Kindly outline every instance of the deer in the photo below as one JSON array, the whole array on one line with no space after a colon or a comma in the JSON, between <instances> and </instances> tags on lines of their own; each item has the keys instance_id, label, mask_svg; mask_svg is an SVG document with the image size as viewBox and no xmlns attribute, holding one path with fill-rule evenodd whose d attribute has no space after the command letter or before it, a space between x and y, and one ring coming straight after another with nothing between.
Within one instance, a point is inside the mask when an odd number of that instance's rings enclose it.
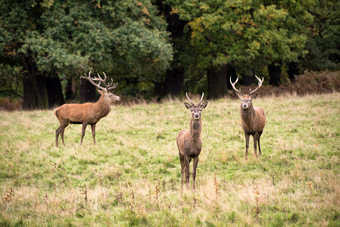
<instances>
[{"instance_id":1,"label":"deer","mask_svg":"<svg viewBox=\"0 0 340 227\"><path fill-rule=\"evenodd\" d=\"M91 125L93 139L93 143L96 144L95 135L95 128L98 121L102 118L107 116L111 110L111 106L115 101L120 101L120 97L110 92L110 90L115 89L119 83L113 83L113 79L111 77L111 82L107 84L107 76L103 71L104 77L103 79L97 72L98 77L91 77L91 70L87 76L81 76L80 78L88 80L90 83L96 87L101 96L95 103L71 104L65 104L55 109L54 112L61 126L56 130L56 147L58 147L58 138L60 134L61 136L64 147L65 146L64 137L64 131L66 127L70 124L82 124L82 128L81 139L80 143L82 146L83 139L87 125ZM104 86L100 86L102 82ZM94 82L98 80L98 83Z\"/></svg>"},{"instance_id":2,"label":"deer","mask_svg":"<svg viewBox=\"0 0 340 227\"><path fill-rule=\"evenodd\" d=\"M260 138L263 132L265 125L266 119L264 111L261 107L253 106L252 99L255 99L257 95L256 91L261 87L264 80L262 77L262 80L255 75L255 76L258 81L258 87L254 90L250 89L248 94L243 94L240 90L236 89L235 85L238 81L238 77L233 84L230 76L230 82L237 95L241 100L240 112L241 118L241 125L245 135L246 145L245 160L249 159L248 158L249 138L251 134L253 136L254 144L254 154L257 159L257 145L258 143L259 152L260 156L262 154L260 144Z\"/></svg>"},{"instance_id":3,"label":"deer","mask_svg":"<svg viewBox=\"0 0 340 227\"><path fill-rule=\"evenodd\" d=\"M189 164L193 158L193 171L192 175L193 179L193 190L195 190L195 185L196 171L199 159L199 155L202 149L201 136L202 123L201 114L202 110L207 107L208 102L202 102L204 96L203 92L200 100L198 104L196 105L192 102L187 93L186 92L186 96L189 102L184 102L185 107L191 111L191 116L190 125L189 129L185 129L180 131L176 139L177 146L179 151L179 155L181 166L181 188L183 191L183 179L185 173L186 184L186 188L189 189L189 178L190 174L189 169Z\"/></svg>"}]
</instances>

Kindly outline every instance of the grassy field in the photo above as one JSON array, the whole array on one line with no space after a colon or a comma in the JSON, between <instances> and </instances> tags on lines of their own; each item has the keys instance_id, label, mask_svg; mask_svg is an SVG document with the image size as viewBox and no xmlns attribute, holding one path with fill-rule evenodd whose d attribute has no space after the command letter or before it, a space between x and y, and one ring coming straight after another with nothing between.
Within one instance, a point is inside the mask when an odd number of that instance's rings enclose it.
<instances>
[{"instance_id":1,"label":"grassy field","mask_svg":"<svg viewBox=\"0 0 340 227\"><path fill-rule=\"evenodd\" d=\"M79 146L81 125L71 125L65 129L65 146L55 147L55 132L59 124L52 110L38 111L0 112L0 226L24 225L31 226L59 225L120 226L205 226L248 225L289 226L293 225L340 226L340 93L322 95L273 97L258 98L253 102L265 110L267 121L261 141L263 155L255 160L251 138L249 160L244 162L245 141L240 121L238 100L224 99L209 102L208 106L202 113L202 139L203 147L198 165L196 191L180 189L180 164L175 138L180 130L189 127L190 113L179 100L171 100L162 104L140 104L129 106L114 106L110 114L97 124L97 145L93 145L91 131L88 126L83 145Z\"/></svg>"}]
</instances>

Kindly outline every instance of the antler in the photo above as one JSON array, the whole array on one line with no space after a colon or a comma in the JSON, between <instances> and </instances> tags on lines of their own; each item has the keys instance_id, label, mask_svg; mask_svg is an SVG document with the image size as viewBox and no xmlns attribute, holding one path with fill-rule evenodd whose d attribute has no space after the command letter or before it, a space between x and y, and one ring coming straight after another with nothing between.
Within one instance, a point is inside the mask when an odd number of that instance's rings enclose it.
<instances>
[{"instance_id":1,"label":"antler","mask_svg":"<svg viewBox=\"0 0 340 227\"><path fill-rule=\"evenodd\" d=\"M239 80L238 76L236 80L233 84L230 76L230 82L234 90L239 94L243 95L243 92L242 94L241 90L236 89L235 85L238 81Z\"/></svg>"},{"instance_id":2,"label":"antler","mask_svg":"<svg viewBox=\"0 0 340 227\"><path fill-rule=\"evenodd\" d=\"M113 83L113 79L111 77L111 82L106 86L107 90L109 90L113 89L117 87L118 83ZM106 79L106 75L104 71L103 73L105 77L105 81Z\"/></svg>"},{"instance_id":3,"label":"antler","mask_svg":"<svg viewBox=\"0 0 340 227\"><path fill-rule=\"evenodd\" d=\"M192 105L195 105L191 99L189 97L186 91L186 96L189 101ZM204 96L204 92L203 92L200 100L198 104L196 105L200 105L202 101Z\"/></svg>"},{"instance_id":4,"label":"antler","mask_svg":"<svg viewBox=\"0 0 340 227\"><path fill-rule=\"evenodd\" d=\"M102 80L97 79L99 78L91 78L91 70L88 75L89 76L81 76L80 78L88 80L88 81L96 87L102 90L105 90L105 88L100 86L100 85L102 81ZM99 83L97 84L93 81L95 80L99 80Z\"/></svg>"},{"instance_id":5,"label":"antler","mask_svg":"<svg viewBox=\"0 0 340 227\"><path fill-rule=\"evenodd\" d=\"M255 75L255 76L259 82L258 81L258 86L255 90L251 91L250 90L250 95L255 92L261 87L264 80L264 76L262 79L262 80Z\"/></svg>"},{"instance_id":6,"label":"antler","mask_svg":"<svg viewBox=\"0 0 340 227\"><path fill-rule=\"evenodd\" d=\"M200 100L198 104L199 105L200 105L202 101L204 96L204 92L202 92L202 95Z\"/></svg>"},{"instance_id":7,"label":"antler","mask_svg":"<svg viewBox=\"0 0 340 227\"><path fill-rule=\"evenodd\" d=\"M89 81L89 82L98 88L102 90L104 90L108 91L117 87L118 83L113 84L113 80L111 77L111 81L108 85L106 82L107 77L105 73L103 71L104 76L104 80L97 72L98 77L91 77L91 70L88 75L89 76L82 76L80 77ZM102 81L105 87L100 86L101 84ZM99 83L97 84L93 81L99 81Z\"/></svg>"},{"instance_id":8,"label":"antler","mask_svg":"<svg viewBox=\"0 0 340 227\"><path fill-rule=\"evenodd\" d=\"M193 105L194 105L194 104L190 98L189 97L186 91L186 96L189 102Z\"/></svg>"}]
</instances>

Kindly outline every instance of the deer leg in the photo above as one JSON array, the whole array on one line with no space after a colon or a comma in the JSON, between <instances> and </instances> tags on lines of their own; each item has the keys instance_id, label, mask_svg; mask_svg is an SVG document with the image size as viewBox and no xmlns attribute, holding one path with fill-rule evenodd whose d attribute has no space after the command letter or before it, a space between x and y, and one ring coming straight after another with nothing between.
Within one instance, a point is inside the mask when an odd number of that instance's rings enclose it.
<instances>
[{"instance_id":1,"label":"deer leg","mask_svg":"<svg viewBox=\"0 0 340 227\"><path fill-rule=\"evenodd\" d=\"M254 143L254 152L256 159L257 157L257 147L258 139L259 137L257 132L253 135Z\"/></svg>"},{"instance_id":2,"label":"deer leg","mask_svg":"<svg viewBox=\"0 0 340 227\"><path fill-rule=\"evenodd\" d=\"M64 132L65 128L63 128L61 132L61 136L64 147L65 146L64 139Z\"/></svg>"},{"instance_id":3,"label":"deer leg","mask_svg":"<svg viewBox=\"0 0 340 227\"><path fill-rule=\"evenodd\" d=\"M195 157L197 158L194 158L193 165L193 190L195 190L195 185L196 171L199 159L199 157Z\"/></svg>"},{"instance_id":4,"label":"deer leg","mask_svg":"<svg viewBox=\"0 0 340 227\"><path fill-rule=\"evenodd\" d=\"M56 131L56 147L58 147L58 139L60 132L62 128L62 126L60 126Z\"/></svg>"},{"instance_id":5,"label":"deer leg","mask_svg":"<svg viewBox=\"0 0 340 227\"><path fill-rule=\"evenodd\" d=\"M69 123L66 123L62 129L60 133L61 133L61 136L64 147L65 146L64 137L64 131L66 127L67 127Z\"/></svg>"},{"instance_id":6,"label":"deer leg","mask_svg":"<svg viewBox=\"0 0 340 227\"><path fill-rule=\"evenodd\" d=\"M83 123L82 128L81 142L80 144L82 145L84 134L85 136L85 130L87 126L87 123Z\"/></svg>"},{"instance_id":7,"label":"deer leg","mask_svg":"<svg viewBox=\"0 0 340 227\"><path fill-rule=\"evenodd\" d=\"M248 155L249 141L249 134L246 132L245 132L246 146L245 160L249 159L248 158L247 155Z\"/></svg>"},{"instance_id":8,"label":"deer leg","mask_svg":"<svg viewBox=\"0 0 340 227\"><path fill-rule=\"evenodd\" d=\"M186 156L184 157L185 161L185 172L186 184L186 188L189 189L189 180L190 174L189 167L190 161L190 157Z\"/></svg>"},{"instance_id":9,"label":"deer leg","mask_svg":"<svg viewBox=\"0 0 340 227\"><path fill-rule=\"evenodd\" d=\"M63 145L66 145L64 144L64 140L63 133L64 135L64 130L67 126L69 124L65 123L67 124L61 124L60 126L56 131L56 147L58 147L58 140L59 134L61 134Z\"/></svg>"},{"instance_id":10,"label":"deer leg","mask_svg":"<svg viewBox=\"0 0 340 227\"><path fill-rule=\"evenodd\" d=\"M259 154L262 155L260 144L260 138L262 134L263 131L260 131L259 133L258 140Z\"/></svg>"},{"instance_id":11,"label":"deer leg","mask_svg":"<svg viewBox=\"0 0 340 227\"><path fill-rule=\"evenodd\" d=\"M183 181L184 177L185 165L184 156L180 154L179 154L181 165L181 188L183 191Z\"/></svg>"},{"instance_id":12,"label":"deer leg","mask_svg":"<svg viewBox=\"0 0 340 227\"><path fill-rule=\"evenodd\" d=\"M95 137L95 130L96 124L92 124L91 126L93 139L93 143L96 144Z\"/></svg>"}]
</instances>

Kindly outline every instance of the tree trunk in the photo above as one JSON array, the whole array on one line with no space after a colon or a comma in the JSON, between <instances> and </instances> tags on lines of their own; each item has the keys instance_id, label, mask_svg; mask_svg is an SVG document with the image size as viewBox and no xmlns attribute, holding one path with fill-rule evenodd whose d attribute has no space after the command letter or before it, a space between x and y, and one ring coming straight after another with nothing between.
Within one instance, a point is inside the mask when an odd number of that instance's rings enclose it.
<instances>
[{"instance_id":1,"label":"tree trunk","mask_svg":"<svg viewBox=\"0 0 340 227\"><path fill-rule=\"evenodd\" d=\"M46 77L42 76L35 76L35 92L37 103L38 104L37 108L42 109L50 108L49 107L48 91L46 85L47 84Z\"/></svg>"},{"instance_id":2,"label":"tree trunk","mask_svg":"<svg viewBox=\"0 0 340 227\"><path fill-rule=\"evenodd\" d=\"M282 73L281 67L281 63L273 63L269 65L268 66L268 71L270 78L269 83L270 85L279 86L281 82L280 80L281 78L281 71Z\"/></svg>"},{"instance_id":3,"label":"tree trunk","mask_svg":"<svg viewBox=\"0 0 340 227\"><path fill-rule=\"evenodd\" d=\"M51 78L52 77L47 77L46 80L46 86L48 93L48 98L49 108L57 106L59 106L65 103L65 101L63 95L60 81L59 77L55 77Z\"/></svg>"},{"instance_id":4,"label":"tree trunk","mask_svg":"<svg viewBox=\"0 0 340 227\"><path fill-rule=\"evenodd\" d=\"M94 86L88 81L85 79L81 79L80 92L80 99L82 103L87 102L92 102L96 101L96 90Z\"/></svg>"},{"instance_id":5,"label":"tree trunk","mask_svg":"<svg viewBox=\"0 0 340 227\"><path fill-rule=\"evenodd\" d=\"M177 68L172 68L171 70L167 70L166 74L166 78L165 80L163 89L161 94L163 97L169 94L172 96L177 96L181 94L183 92L184 88L184 69L179 67L175 67Z\"/></svg>"},{"instance_id":6,"label":"tree trunk","mask_svg":"<svg viewBox=\"0 0 340 227\"><path fill-rule=\"evenodd\" d=\"M44 109L52 107L56 105L60 105L64 103L64 99L62 93L60 82L58 78L50 78L50 74L39 71L31 55L30 54L30 50L28 50L28 55L19 55L21 65L22 65L26 72L23 78L24 97L23 104L23 109Z\"/></svg>"},{"instance_id":7,"label":"tree trunk","mask_svg":"<svg viewBox=\"0 0 340 227\"><path fill-rule=\"evenodd\" d=\"M244 73L246 74L242 74L242 80L240 80L240 83L244 86L252 86L250 85L254 84L255 80L254 74L253 76L252 73Z\"/></svg>"},{"instance_id":8,"label":"tree trunk","mask_svg":"<svg viewBox=\"0 0 340 227\"><path fill-rule=\"evenodd\" d=\"M53 107L57 105L61 105L65 102L62 94L61 84L58 78L49 78L51 77L32 75L28 76L26 75L23 79L24 94L23 109L44 109Z\"/></svg>"},{"instance_id":9,"label":"tree trunk","mask_svg":"<svg viewBox=\"0 0 340 227\"><path fill-rule=\"evenodd\" d=\"M153 97L157 99L157 101L160 101L162 91L162 87L163 83L159 82L154 82L154 86Z\"/></svg>"},{"instance_id":10,"label":"tree trunk","mask_svg":"<svg viewBox=\"0 0 340 227\"><path fill-rule=\"evenodd\" d=\"M24 94L23 109L45 109L49 107L48 99L48 95L46 87L46 81L44 77L42 76L30 75L28 76L24 76L23 80Z\"/></svg>"},{"instance_id":11,"label":"tree trunk","mask_svg":"<svg viewBox=\"0 0 340 227\"><path fill-rule=\"evenodd\" d=\"M67 83L65 89L65 97L67 101L70 100L72 100L76 98L77 91L76 86L75 80L73 78L69 78L68 80L67 78Z\"/></svg>"},{"instance_id":12,"label":"tree trunk","mask_svg":"<svg viewBox=\"0 0 340 227\"><path fill-rule=\"evenodd\" d=\"M218 69L212 68L207 70L208 84L208 98L213 99L217 98L222 97L226 94L227 88L227 65L223 65Z\"/></svg>"},{"instance_id":13,"label":"tree trunk","mask_svg":"<svg viewBox=\"0 0 340 227\"><path fill-rule=\"evenodd\" d=\"M24 98L23 103L23 109L27 109L46 108L48 107L48 102L47 95L45 87L41 88L42 84L45 84L42 82L43 78L43 77L38 76L39 72L38 71L35 63L32 58L30 54L28 54L28 56L21 54L20 56L19 54L21 64L25 70L26 72L23 77Z\"/></svg>"},{"instance_id":14,"label":"tree trunk","mask_svg":"<svg viewBox=\"0 0 340 227\"><path fill-rule=\"evenodd\" d=\"M229 81L230 81L230 76L231 78L231 80L234 82L236 80L237 76L236 71L234 66L230 64L228 64L227 67L227 87L228 89L232 89L232 86Z\"/></svg>"},{"instance_id":15,"label":"tree trunk","mask_svg":"<svg viewBox=\"0 0 340 227\"><path fill-rule=\"evenodd\" d=\"M299 75L299 71L297 62L290 62L292 63L288 63L288 68L287 72L289 76L289 78L291 81L292 82L296 81L295 80L295 76Z\"/></svg>"},{"instance_id":16,"label":"tree trunk","mask_svg":"<svg viewBox=\"0 0 340 227\"><path fill-rule=\"evenodd\" d=\"M25 109L32 109L37 108L37 101L34 94L35 94L33 83L33 79L29 76L25 75L23 78L23 90L24 94L22 108Z\"/></svg>"},{"instance_id":17,"label":"tree trunk","mask_svg":"<svg viewBox=\"0 0 340 227\"><path fill-rule=\"evenodd\" d=\"M186 21L180 20L178 14L171 13L172 9L165 1L156 1L156 5L157 5L160 11L162 11L165 16L167 23L167 30L170 34L172 40L174 52L174 59L178 59L183 52L183 40L185 40L185 35L183 31L184 28L187 23ZM160 93L161 97L168 95L175 96L182 94L184 87L184 69L182 65L180 65L178 61L174 60L171 64L171 67L167 71L165 80L163 84L162 89Z\"/></svg>"}]
</instances>

